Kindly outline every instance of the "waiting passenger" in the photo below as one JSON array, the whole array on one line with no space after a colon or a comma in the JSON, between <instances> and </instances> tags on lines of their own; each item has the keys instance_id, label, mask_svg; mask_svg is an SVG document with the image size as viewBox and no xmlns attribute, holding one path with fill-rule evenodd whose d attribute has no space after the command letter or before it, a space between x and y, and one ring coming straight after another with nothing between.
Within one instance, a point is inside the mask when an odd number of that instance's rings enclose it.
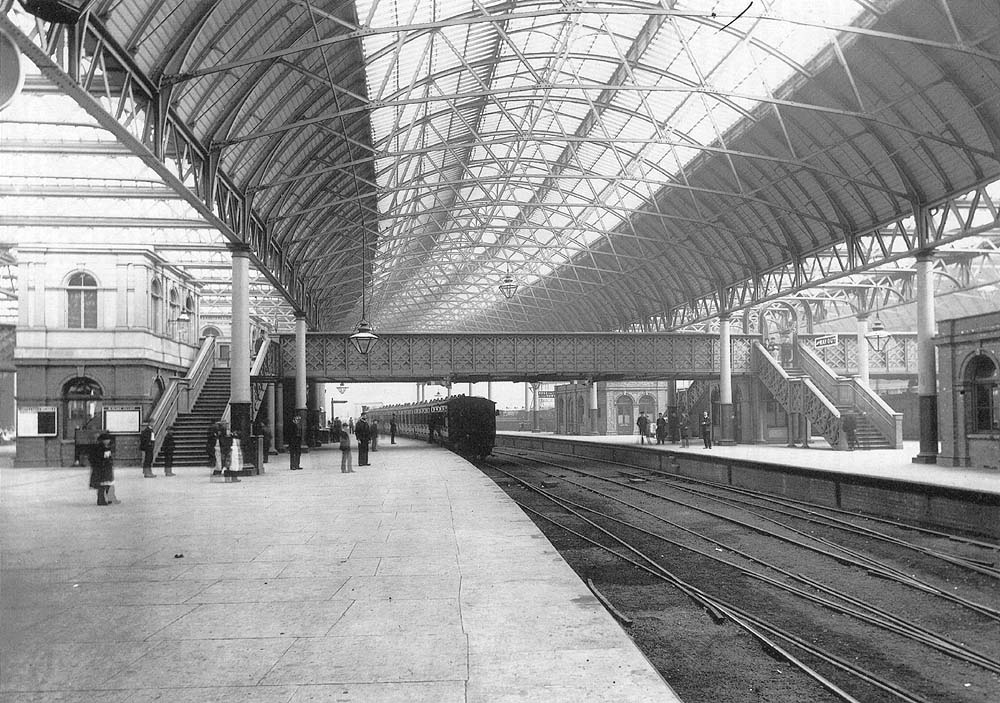
<instances>
[{"instance_id":1,"label":"waiting passenger","mask_svg":"<svg viewBox=\"0 0 1000 703\"><path fill-rule=\"evenodd\" d=\"M103 431L98 437L98 443L91 449L89 460L91 471L89 486L97 490L97 505L107 505L121 503L116 498L114 488L112 434Z\"/></svg>"},{"instance_id":2,"label":"waiting passenger","mask_svg":"<svg viewBox=\"0 0 1000 703\"><path fill-rule=\"evenodd\" d=\"M339 446L341 453L341 473L353 473L350 440L350 435L342 428L339 432Z\"/></svg>"},{"instance_id":3,"label":"waiting passenger","mask_svg":"<svg viewBox=\"0 0 1000 703\"><path fill-rule=\"evenodd\" d=\"M699 421L699 425L705 448L712 449L712 422L708 412L704 411L701 416Z\"/></svg>"}]
</instances>

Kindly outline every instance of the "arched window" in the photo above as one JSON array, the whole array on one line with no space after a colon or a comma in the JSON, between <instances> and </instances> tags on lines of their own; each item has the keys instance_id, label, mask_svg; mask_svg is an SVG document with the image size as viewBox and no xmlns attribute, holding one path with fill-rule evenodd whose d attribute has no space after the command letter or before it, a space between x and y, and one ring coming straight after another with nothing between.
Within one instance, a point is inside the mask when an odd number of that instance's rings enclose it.
<instances>
[{"instance_id":1,"label":"arched window","mask_svg":"<svg viewBox=\"0 0 1000 703\"><path fill-rule=\"evenodd\" d=\"M645 412L651 423L655 423L655 420L657 412L656 400L654 396L646 394L639 397L639 408L640 412Z\"/></svg>"},{"instance_id":2,"label":"arched window","mask_svg":"<svg viewBox=\"0 0 1000 703\"><path fill-rule=\"evenodd\" d=\"M85 377L76 377L64 384L62 391L62 397L65 422L63 435L64 439L74 439L76 430L95 430L100 429L100 422L97 418L101 408L102 389L96 381Z\"/></svg>"},{"instance_id":3,"label":"arched window","mask_svg":"<svg viewBox=\"0 0 1000 703\"><path fill-rule=\"evenodd\" d=\"M967 387L971 394L971 413L969 430L974 433L979 432L986 432L1000 428L1000 377L997 372L997 366L990 358L984 355L974 357L967 368Z\"/></svg>"},{"instance_id":4,"label":"arched window","mask_svg":"<svg viewBox=\"0 0 1000 703\"><path fill-rule=\"evenodd\" d=\"M207 326L203 329L201 337L205 338L210 337L215 337L217 338L222 336L220 330L213 326Z\"/></svg>"},{"instance_id":5,"label":"arched window","mask_svg":"<svg viewBox=\"0 0 1000 703\"><path fill-rule=\"evenodd\" d=\"M151 307L149 321L150 319L150 328L153 333L159 333L162 329L163 298L162 285L158 279L154 279L151 284L150 289L151 299L150 303Z\"/></svg>"},{"instance_id":6,"label":"arched window","mask_svg":"<svg viewBox=\"0 0 1000 703\"><path fill-rule=\"evenodd\" d=\"M92 276L84 272L78 272L71 275L67 284L67 327L75 329L92 329L97 328L97 282Z\"/></svg>"},{"instance_id":7,"label":"arched window","mask_svg":"<svg viewBox=\"0 0 1000 703\"><path fill-rule=\"evenodd\" d=\"M176 289L172 288L169 293L168 304L168 314L167 318L169 327L168 334L175 339L180 339L182 324L179 319L181 309L179 296Z\"/></svg>"}]
</instances>

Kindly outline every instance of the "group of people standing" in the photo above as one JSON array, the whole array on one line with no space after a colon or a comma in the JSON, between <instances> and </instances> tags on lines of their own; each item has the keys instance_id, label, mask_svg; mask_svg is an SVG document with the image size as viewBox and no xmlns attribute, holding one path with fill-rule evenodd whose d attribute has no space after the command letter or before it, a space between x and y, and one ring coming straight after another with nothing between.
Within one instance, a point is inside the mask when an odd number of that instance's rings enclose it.
<instances>
[{"instance_id":1,"label":"group of people standing","mask_svg":"<svg viewBox=\"0 0 1000 703\"><path fill-rule=\"evenodd\" d=\"M243 462L239 433L231 432L228 424L220 421L209 427L206 439L206 452L208 456L209 466L221 471L225 482L241 482L237 474L242 468ZM238 469L233 469L234 464Z\"/></svg>"},{"instance_id":2,"label":"group of people standing","mask_svg":"<svg viewBox=\"0 0 1000 703\"><path fill-rule=\"evenodd\" d=\"M356 422L351 418L346 425L338 418L334 418L330 427L330 440L338 443L341 453L341 473L354 473L351 446L351 435L353 434L357 443L357 466L369 466L369 451L373 452L378 451L380 432L377 419L373 419L369 423L367 414L363 413ZM301 445L302 441L301 418L296 416L286 437L289 450L290 470L301 470ZM390 421L390 443L395 444L395 436L397 428L394 414Z\"/></svg>"},{"instance_id":3,"label":"group of people standing","mask_svg":"<svg viewBox=\"0 0 1000 703\"><path fill-rule=\"evenodd\" d=\"M645 411L641 411L636 423L639 431L641 445L654 438L658 445L665 444L668 438L673 443L680 443L681 447L688 447L691 430L691 420L686 412L670 411L668 417L664 417L664 413L659 413L654 425ZM705 410L697 420L699 433L703 440L705 448L712 448L712 423L709 413Z\"/></svg>"}]
</instances>

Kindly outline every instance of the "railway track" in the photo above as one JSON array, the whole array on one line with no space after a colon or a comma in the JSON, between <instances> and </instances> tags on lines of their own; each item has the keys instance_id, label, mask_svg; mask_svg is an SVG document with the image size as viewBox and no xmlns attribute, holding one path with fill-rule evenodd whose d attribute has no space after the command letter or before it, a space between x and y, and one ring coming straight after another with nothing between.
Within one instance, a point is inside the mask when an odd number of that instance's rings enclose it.
<instances>
[{"instance_id":1,"label":"railway track","mask_svg":"<svg viewBox=\"0 0 1000 703\"><path fill-rule=\"evenodd\" d=\"M496 450L498 460L483 467L502 476L505 483L521 487L525 495L514 496L526 511L545 523L612 554L637 569L673 585L717 620L733 622L755 637L769 653L794 664L836 700L886 701L993 700L979 697L980 689L1000 685L1000 654L963 640L968 628L951 633L896 612L866 595L875 579L912 592L918 609L960 608L962 622L972 622L975 632L986 632L1000 621L1000 609L991 599L959 595L933 579L860 548L809 531L836 532L935 564L991 585L1000 575L993 563L996 545L952 535L915 530L923 538L954 540L966 553L959 553L905 539L892 532L906 528L883 521L881 530L867 525L857 516L744 490L697 481L641 467L589 460L546 452ZM812 608L852 622L845 640L892 638L894 651L904 640L913 651L904 663L886 662L890 671L926 667L931 651L966 669L977 682L943 696L930 680L942 677L924 675L915 690L898 682L897 676L859 665L836 646L818 647L810 641L809 626L797 628L787 625L806 614L807 622L824 622L823 616L803 610ZM769 615L753 605L762 591L780 594L789 611ZM725 571L725 583L732 583L734 572L745 583L727 594L713 587L713 575ZM858 596L839 574L834 580L820 562L833 560L848 582L866 581ZM660 557L664 546L688 556L684 559ZM775 559L776 546L795 555ZM866 659L878 662L877 646ZM678 563L687 565L688 574L675 567Z\"/></svg>"}]
</instances>

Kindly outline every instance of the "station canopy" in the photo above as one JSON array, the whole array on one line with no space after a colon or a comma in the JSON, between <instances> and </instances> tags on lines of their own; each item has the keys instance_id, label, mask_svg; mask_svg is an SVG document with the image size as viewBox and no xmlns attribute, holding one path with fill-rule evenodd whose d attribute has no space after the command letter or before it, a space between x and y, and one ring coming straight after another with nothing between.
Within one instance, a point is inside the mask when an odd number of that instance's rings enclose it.
<instances>
[{"instance_id":1,"label":"station canopy","mask_svg":"<svg viewBox=\"0 0 1000 703\"><path fill-rule=\"evenodd\" d=\"M1000 170L1000 4L967 0L702 0L643 2L636 0L358 0L97 0L88 5L89 20L130 57L131 66L169 99L169 105L259 217L315 305L312 328L351 332L364 311L376 331L588 331L673 329L726 312L900 261L948 231L988 238L996 234ZM169 206L172 191L147 172L80 165L78 182L39 161L37 168L4 169L3 194L38 198L64 181L96 219L109 192L121 200L121 225L197 276L224 302L226 235L208 227L179 200ZM79 124L46 124L33 100L55 100L59 92L36 75L19 105L5 111L6 141L62 143L64 157L122 161L130 155L81 117ZM261 317L287 320L292 306L259 274L253 293ZM40 206L18 202L5 226L28 226ZM38 23L16 6L8 16L27 35ZM518 288L509 300L497 287L508 274ZM929 232L920 213L942 213ZM805 263L836 262L819 272Z\"/></svg>"}]
</instances>

